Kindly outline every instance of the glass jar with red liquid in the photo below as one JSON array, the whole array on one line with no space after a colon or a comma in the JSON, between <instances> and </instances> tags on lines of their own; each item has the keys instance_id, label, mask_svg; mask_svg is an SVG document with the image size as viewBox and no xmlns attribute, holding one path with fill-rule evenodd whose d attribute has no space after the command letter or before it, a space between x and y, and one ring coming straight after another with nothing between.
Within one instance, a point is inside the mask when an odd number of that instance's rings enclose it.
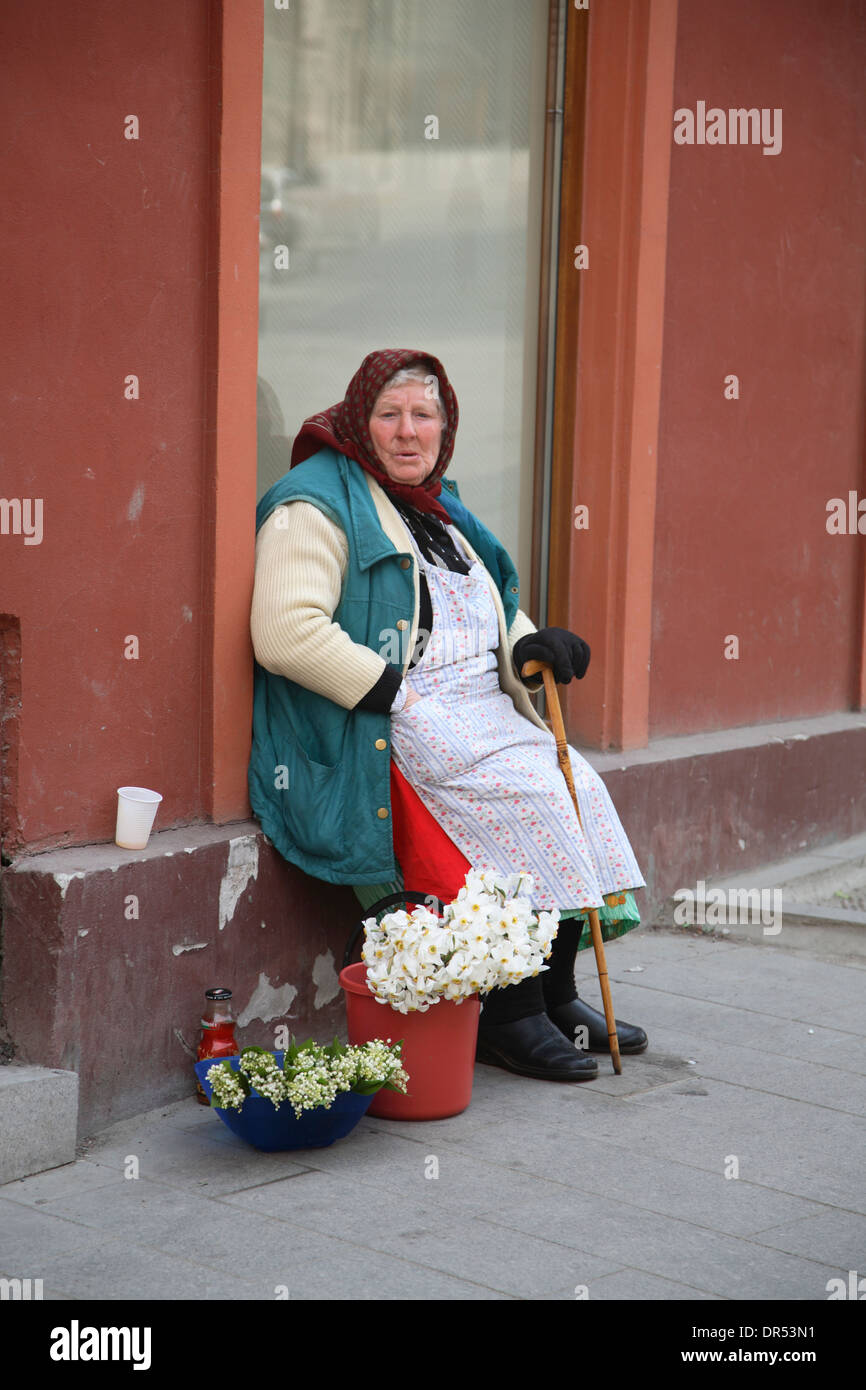
<instances>
[{"instance_id":1,"label":"glass jar with red liquid","mask_svg":"<svg viewBox=\"0 0 866 1390\"><path fill-rule=\"evenodd\" d=\"M212 1058L216 1060L239 1054L240 1050L234 1035L235 1024L231 1004L232 992L224 988L212 988L205 992L206 1003L201 1020L202 1030L197 1053L198 1061ZM196 1080L197 1099L201 1104L209 1105L209 1101L200 1081Z\"/></svg>"}]
</instances>

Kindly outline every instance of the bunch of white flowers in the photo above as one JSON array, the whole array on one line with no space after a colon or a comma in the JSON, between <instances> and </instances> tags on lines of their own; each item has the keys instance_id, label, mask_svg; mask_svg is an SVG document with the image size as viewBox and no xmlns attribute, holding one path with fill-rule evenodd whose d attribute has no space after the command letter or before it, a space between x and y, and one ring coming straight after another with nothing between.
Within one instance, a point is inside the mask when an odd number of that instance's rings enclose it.
<instances>
[{"instance_id":1,"label":"bunch of white flowers","mask_svg":"<svg viewBox=\"0 0 866 1390\"><path fill-rule=\"evenodd\" d=\"M446 906L441 920L426 906L389 913L378 923L372 918L365 921L366 935L362 955L367 968L367 983L377 1000L400 1012L425 1011L442 998L458 1001L519 981L549 968L546 964L559 923L559 910L535 912L530 901L534 883L530 874L516 873L504 877L492 871L470 871L455 900Z\"/></svg>"},{"instance_id":2,"label":"bunch of white flowers","mask_svg":"<svg viewBox=\"0 0 866 1390\"><path fill-rule=\"evenodd\" d=\"M292 1039L281 1064L273 1053L256 1047L243 1048L235 1071L229 1058L213 1065L206 1074L212 1088L211 1106L242 1110L246 1097L253 1093L271 1101L277 1109L285 1100L291 1104L297 1118L304 1111L321 1107L329 1109L337 1095L350 1090L368 1095L385 1087L405 1094L408 1075L400 1064L402 1042L390 1045L380 1040L349 1046L336 1040L325 1048L310 1040L300 1045Z\"/></svg>"}]
</instances>

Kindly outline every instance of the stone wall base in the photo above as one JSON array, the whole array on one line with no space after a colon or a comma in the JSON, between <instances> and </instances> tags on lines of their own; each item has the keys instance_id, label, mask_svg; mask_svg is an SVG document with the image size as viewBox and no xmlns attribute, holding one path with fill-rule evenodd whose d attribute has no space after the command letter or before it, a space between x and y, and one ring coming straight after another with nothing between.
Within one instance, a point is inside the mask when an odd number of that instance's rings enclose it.
<instances>
[{"instance_id":1,"label":"stone wall base","mask_svg":"<svg viewBox=\"0 0 866 1390\"><path fill-rule=\"evenodd\" d=\"M79 1077L79 1138L195 1091L190 1050L197 1047L205 989L218 985L232 988L240 1043L273 1046L276 1026L284 1024L297 1035L325 1040L344 1032L345 1012L337 978L348 931L361 914L352 890L315 882L284 863L253 822L188 828L153 835L146 851L131 852L103 844L48 852L17 860L2 876L3 964L3 1010L16 1061L75 1071Z\"/></svg>"},{"instance_id":2,"label":"stone wall base","mask_svg":"<svg viewBox=\"0 0 866 1390\"><path fill-rule=\"evenodd\" d=\"M619 753L584 752L586 757L602 775L633 846L648 886L636 897L643 921L663 920L666 900L681 888L694 889L698 881L733 875L748 887L750 870L866 831L866 713L859 712L725 730L713 733L659 740L642 749Z\"/></svg>"}]
</instances>

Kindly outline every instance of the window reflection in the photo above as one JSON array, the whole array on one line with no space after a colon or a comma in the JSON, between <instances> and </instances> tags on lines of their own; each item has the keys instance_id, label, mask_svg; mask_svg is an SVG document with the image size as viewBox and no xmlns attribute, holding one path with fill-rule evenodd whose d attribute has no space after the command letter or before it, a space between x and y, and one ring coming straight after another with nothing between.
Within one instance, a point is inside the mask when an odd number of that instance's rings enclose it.
<instances>
[{"instance_id":1,"label":"window reflection","mask_svg":"<svg viewBox=\"0 0 866 1390\"><path fill-rule=\"evenodd\" d=\"M336 402L366 353L382 347L418 347L442 358L461 404L461 421L452 469L465 499L512 551L526 575L529 553L547 0L294 0L287 11L266 2L260 240L259 493L286 470L292 440L304 417Z\"/></svg>"}]
</instances>

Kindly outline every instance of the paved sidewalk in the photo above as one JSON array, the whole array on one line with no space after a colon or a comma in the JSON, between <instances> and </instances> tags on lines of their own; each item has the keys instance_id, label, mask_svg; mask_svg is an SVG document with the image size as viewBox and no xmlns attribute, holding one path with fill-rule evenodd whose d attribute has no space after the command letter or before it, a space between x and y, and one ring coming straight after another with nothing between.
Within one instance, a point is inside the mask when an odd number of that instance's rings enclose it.
<instances>
[{"instance_id":1,"label":"paved sidewalk","mask_svg":"<svg viewBox=\"0 0 866 1390\"><path fill-rule=\"evenodd\" d=\"M274 1299L281 1285L291 1299L574 1299L585 1291L590 1300L768 1299L827 1300L827 1280L866 1270L866 1195L862 1178L866 1079L865 958L840 959L673 930L641 929L608 949L616 1013L648 1028L651 1050L625 1062L619 1079L602 1058L598 1081L569 1085L533 1081L478 1065L470 1109L448 1121L415 1124L365 1118L353 1135L329 1149L274 1156L248 1149L193 1098L125 1122L98 1136L75 1163L0 1187L0 1271L7 1277L42 1278L46 1299ZM589 1002L599 1001L593 961L582 955L579 968Z\"/></svg>"}]
</instances>

